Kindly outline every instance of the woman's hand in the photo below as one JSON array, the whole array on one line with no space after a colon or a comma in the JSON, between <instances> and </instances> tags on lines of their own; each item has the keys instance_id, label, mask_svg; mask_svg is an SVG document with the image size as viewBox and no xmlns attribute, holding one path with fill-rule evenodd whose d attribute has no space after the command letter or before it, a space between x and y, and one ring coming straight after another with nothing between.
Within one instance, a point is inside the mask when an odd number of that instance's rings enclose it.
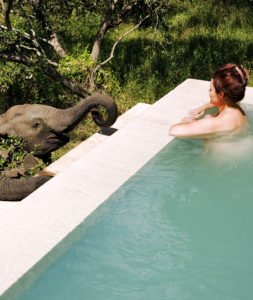
<instances>
[{"instance_id":1,"label":"woman's hand","mask_svg":"<svg viewBox=\"0 0 253 300\"><path fill-rule=\"evenodd\" d=\"M181 123L190 123L196 121L196 118L193 116L185 116L181 121Z\"/></svg>"},{"instance_id":2,"label":"woman's hand","mask_svg":"<svg viewBox=\"0 0 253 300\"><path fill-rule=\"evenodd\" d=\"M212 104L213 103L210 103L210 102L203 105L188 112L188 113L190 116L195 118L196 119L201 118L205 113L205 111L211 108L215 107L216 106Z\"/></svg>"},{"instance_id":3,"label":"woman's hand","mask_svg":"<svg viewBox=\"0 0 253 300\"><path fill-rule=\"evenodd\" d=\"M195 119L199 118L204 115L205 111L205 108L204 110L203 106L196 108L188 112L189 116L190 117Z\"/></svg>"}]
</instances>

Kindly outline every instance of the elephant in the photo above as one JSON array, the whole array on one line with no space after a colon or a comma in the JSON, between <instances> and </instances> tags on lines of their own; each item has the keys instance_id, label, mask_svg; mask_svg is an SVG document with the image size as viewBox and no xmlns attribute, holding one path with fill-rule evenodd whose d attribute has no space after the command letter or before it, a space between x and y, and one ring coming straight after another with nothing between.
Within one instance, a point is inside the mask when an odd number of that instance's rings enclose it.
<instances>
[{"instance_id":1,"label":"elephant","mask_svg":"<svg viewBox=\"0 0 253 300\"><path fill-rule=\"evenodd\" d=\"M22 136L26 143L27 151L30 152L36 150L35 155L43 159L47 158L53 151L59 148L68 142L68 137L64 134L71 130L86 116L88 112L91 112L93 120L99 127L110 127L116 120L118 116L118 109L112 97L99 94L94 94L82 100L72 107L64 109L60 109L45 105L39 104L25 104L13 106L6 112L0 116L0 137L4 137L8 135ZM42 175L40 176L28 177L20 179L16 178L9 178L2 176L0 178L0 200L15 201L21 200L52 177L51 175ZM106 110L108 117L104 119L102 115L99 111L100 106Z\"/></svg>"}]
</instances>

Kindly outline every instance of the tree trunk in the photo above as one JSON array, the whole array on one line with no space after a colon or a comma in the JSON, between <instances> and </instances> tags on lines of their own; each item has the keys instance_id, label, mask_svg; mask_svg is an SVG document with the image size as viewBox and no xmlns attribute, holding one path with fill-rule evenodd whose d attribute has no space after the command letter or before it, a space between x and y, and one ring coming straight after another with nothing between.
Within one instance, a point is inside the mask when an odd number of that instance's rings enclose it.
<instances>
[{"instance_id":1,"label":"tree trunk","mask_svg":"<svg viewBox=\"0 0 253 300\"><path fill-rule=\"evenodd\" d=\"M65 50L64 50L59 42L58 38L56 34L57 33L52 33L50 37L51 39L49 40L49 44L53 47L56 53L61 57L62 57L66 54Z\"/></svg>"},{"instance_id":2,"label":"tree trunk","mask_svg":"<svg viewBox=\"0 0 253 300\"><path fill-rule=\"evenodd\" d=\"M106 19L101 22L101 23L93 46L92 53L91 53L93 61L97 61L98 59L101 47L101 44L104 38L104 36L106 32L110 26L111 24L111 20Z\"/></svg>"},{"instance_id":3,"label":"tree trunk","mask_svg":"<svg viewBox=\"0 0 253 300\"><path fill-rule=\"evenodd\" d=\"M9 15L13 5L13 0L9 0L5 5L4 0L0 0L0 1L2 8L2 12L6 26L9 32L10 30L11 32L12 28L11 23L9 17Z\"/></svg>"}]
</instances>

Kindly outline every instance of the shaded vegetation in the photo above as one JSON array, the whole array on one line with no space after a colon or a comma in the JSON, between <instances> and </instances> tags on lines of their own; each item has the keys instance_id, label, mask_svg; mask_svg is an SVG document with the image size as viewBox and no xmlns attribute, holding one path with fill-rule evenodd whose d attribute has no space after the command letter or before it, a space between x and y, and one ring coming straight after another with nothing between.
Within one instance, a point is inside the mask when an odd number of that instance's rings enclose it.
<instances>
[{"instance_id":1,"label":"shaded vegetation","mask_svg":"<svg viewBox=\"0 0 253 300\"><path fill-rule=\"evenodd\" d=\"M3 138L0 138L0 174L9 177L19 178L34 175L45 167L45 165L42 161L37 158L35 158L32 154L27 152L25 143L22 137L13 136L9 135Z\"/></svg>"},{"instance_id":2,"label":"shaded vegetation","mask_svg":"<svg viewBox=\"0 0 253 300\"><path fill-rule=\"evenodd\" d=\"M211 74L216 68L229 62L241 64L251 72L253 65L253 42L252 38L253 26L253 1L247 0L189 0L183 1L171 0L157 10L157 20L155 13L137 29L120 41L115 50L114 58L102 67L96 75L96 85L95 90L113 96L117 103L121 114L139 102L153 103L187 78L209 80ZM62 6L56 0L51 13L47 17L57 33L62 45L67 52L65 56L58 58L58 71L65 76L83 86L88 84L90 70L109 56L113 45L119 37L134 26L138 20L136 13L133 17L125 17L119 25L108 30L102 44L98 62L92 61L91 53L94 39L103 16L102 1L96 1L98 8L94 6L92 1L63 1ZM32 67L0 60L0 109L3 113L7 108L15 104L26 103L41 103L59 107L66 107L78 101L78 97L57 82L53 81L41 71L43 61ZM54 154L55 159L99 129L88 119L79 125L70 135L73 145L69 144ZM12 18L15 26L19 26L18 19ZM253 85L252 77L248 84ZM12 37L11 41L16 40Z\"/></svg>"}]
</instances>

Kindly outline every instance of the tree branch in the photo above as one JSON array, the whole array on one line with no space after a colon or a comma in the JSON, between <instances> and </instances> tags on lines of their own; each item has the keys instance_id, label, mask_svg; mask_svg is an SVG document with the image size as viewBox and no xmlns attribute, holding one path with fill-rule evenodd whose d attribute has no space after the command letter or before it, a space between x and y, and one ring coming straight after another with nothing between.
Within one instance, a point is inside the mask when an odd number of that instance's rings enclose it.
<instances>
[{"instance_id":1,"label":"tree branch","mask_svg":"<svg viewBox=\"0 0 253 300\"><path fill-rule=\"evenodd\" d=\"M59 82L65 87L67 88L80 97L84 98L90 95L89 91L88 91L81 87L77 85L73 82L60 74L53 66L48 65L44 65L43 64L42 69L47 76ZM0 53L0 59L5 61L9 61L17 63L20 63L28 67L32 67L36 65L36 62L35 62L26 56L20 56Z\"/></svg>"},{"instance_id":2,"label":"tree branch","mask_svg":"<svg viewBox=\"0 0 253 300\"><path fill-rule=\"evenodd\" d=\"M4 0L0 0L0 1L2 8L4 20L7 27L8 31L11 31L12 29L12 28L9 16L11 10L13 5L13 0L8 0L6 4L5 5Z\"/></svg>"},{"instance_id":3,"label":"tree branch","mask_svg":"<svg viewBox=\"0 0 253 300\"><path fill-rule=\"evenodd\" d=\"M58 64L47 58L47 57L43 49L37 41L35 32L31 29L32 35L26 32L23 33L17 29L13 28L13 31L17 33L25 39L27 40L34 45L34 47L30 47L25 45L16 45L16 49L20 52L20 48L26 49L26 50L35 52L36 53L38 57L44 57L45 60L50 64L56 66L58 66ZM45 39L39 38L42 41L47 44L52 46L51 43L52 42ZM4 26L0 24L0 28L7 30L7 27Z\"/></svg>"},{"instance_id":4,"label":"tree branch","mask_svg":"<svg viewBox=\"0 0 253 300\"><path fill-rule=\"evenodd\" d=\"M91 95L90 94L89 92L83 88L77 85L73 82L60 74L55 68L49 65L43 65L42 68L46 75L51 78L59 82L64 86L70 90L75 94L82 98L84 98ZM20 56L8 54L0 53L0 59L1 59L5 61L9 61L17 63L20 63L28 67L32 67L36 65L36 63L28 57L26 56Z\"/></svg>"},{"instance_id":5,"label":"tree branch","mask_svg":"<svg viewBox=\"0 0 253 300\"><path fill-rule=\"evenodd\" d=\"M59 41L56 33L52 31L51 35L50 36L50 40L47 41L48 44L52 46L56 53L61 57L63 57L66 53L62 46L61 45Z\"/></svg>"},{"instance_id":6,"label":"tree branch","mask_svg":"<svg viewBox=\"0 0 253 300\"><path fill-rule=\"evenodd\" d=\"M114 44L111 51L110 57L109 57L104 61L98 64L96 68L96 71L102 66L110 61L114 56L114 52L116 47L121 40L126 36L139 27L143 22L145 20L151 16L149 15L148 15L142 19L137 25L130 30L128 31L118 38L118 39Z\"/></svg>"},{"instance_id":7,"label":"tree branch","mask_svg":"<svg viewBox=\"0 0 253 300\"><path fill-rule=\"evenodd\" d=\"M5 61L9 61L13 62L20 63L29 67L34 66L35 64L35 62L28 57L26 56L19 56L10 54L0 53L0 59L4 60Z\"/></svg>"},{"instance_id":8,"label":"tree branch","mask_svg":"<svg viewBox=\"0 0 253 300\"><path fill-rule=\"evenodd\" d=\"M48 66L43 66L42 68L45 73L46 74L50 77L59 82L64 86L80 97L85 98L90 95L89 91L85 90L84 88L77 85L69 79L68 79L60 74L56 69L51 66L47 65Z\"/></svg>"},{"instance_id":9,"label":"tree branch","mask_svg":"<svg viewBox=\"0 0 253 300\"><path fill-rule=\"evenodd\" d=\"M59 41L57 35L53 30L49 24L47 24L45 17L42 10L41 1L28 0L28 2L32 7L34 11L35 15L37 19L40 23L43 29L47 34L49 38L50 39L46 40L47 44L53 47L53 48L57 54L61 57L65 55L66 53Z\"/></svg>"}]
</instances>

